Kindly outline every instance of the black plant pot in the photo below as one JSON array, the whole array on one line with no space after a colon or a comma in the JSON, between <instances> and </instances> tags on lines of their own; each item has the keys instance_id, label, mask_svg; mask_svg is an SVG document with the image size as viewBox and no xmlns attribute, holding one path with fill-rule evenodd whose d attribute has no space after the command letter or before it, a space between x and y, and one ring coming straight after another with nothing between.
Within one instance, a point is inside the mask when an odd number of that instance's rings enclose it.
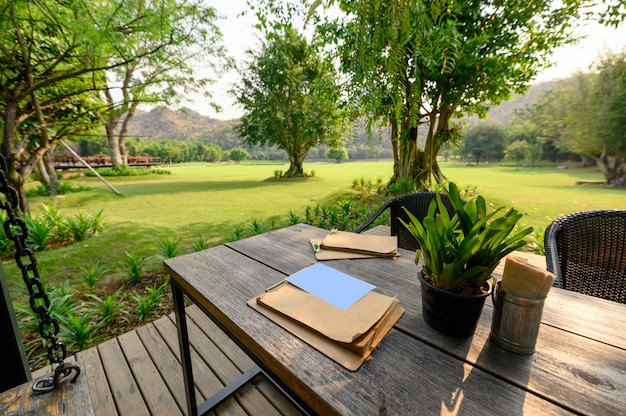
<instances>
[{"instance_id":1,"label":"black plant pot","mask_svg":"<svg viewBox=\"0 0 626 416\"><path fill-rule=\"evenodd\" d=\"M461 337L466 337L472 335L475 330L486 299L489 294L489 292L478 295L467 295L450 292L434 286L423 278L421 270L418 274L421 284L423 317L426 323L436 330L449 335Z\"/></svg>"}]
</instances>

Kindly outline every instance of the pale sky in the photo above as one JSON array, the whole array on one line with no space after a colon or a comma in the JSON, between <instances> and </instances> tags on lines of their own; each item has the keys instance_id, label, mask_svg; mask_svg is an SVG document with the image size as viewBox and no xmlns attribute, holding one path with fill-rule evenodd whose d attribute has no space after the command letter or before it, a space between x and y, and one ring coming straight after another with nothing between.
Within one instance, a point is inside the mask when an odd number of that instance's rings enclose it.
<instances>
[{"instance_id":1,"label":"pale sky","mask_svg":"<svg viewBox=\"0 0 626 416\"><path fill-rule=\"evenodd\" d=\"M591 23L580 29L580 33L586 35L585 39L574 45L556 50L553 55L553 61L557 63L551 68L538 75L535 82L541 82L568 77L578 71L587 72L591 64L602 54L607 51L619 52L626 47L626 24L622 24L618 29L612 29L596 24ZM227 17L218 23L223 33L224 42L233 57L239 60L244 59L245 51L258 43L253 26L256 20L252 14L244 17L238 16L242 11L247 10L246 0L206 0L207 3L214 6L220 14ZM226 120L241 117L241 109L237 107L235 101L227 92L238 79L238 75L234 71L221 78L212 88L213 97L223 108L223 113L216 113L207 105L203 104L202 99L196 100L188 106L201 114L214 118Z\"/></svg>"}]
</instances>

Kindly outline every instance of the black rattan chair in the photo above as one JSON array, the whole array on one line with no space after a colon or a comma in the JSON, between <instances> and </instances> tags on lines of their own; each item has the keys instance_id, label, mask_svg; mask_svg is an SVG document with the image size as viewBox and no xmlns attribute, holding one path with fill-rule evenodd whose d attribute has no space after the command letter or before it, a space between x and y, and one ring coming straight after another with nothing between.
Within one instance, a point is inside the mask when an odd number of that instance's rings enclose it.
<instances>
[{"instance_id":1,"label":"black rattan chair","mask_svg":"<svg viewBox=\"0 0 626 416\"><path fill-rule=\"evenodd\" d=\"M554 286L626 304L626 210L595 210L569 214L554 221L546 230L544 239L547 269L556 275Z\"/></svg>"},{"instance_id":2,"label":"black rattan chair","mask_svg":"<svg viewBox=\"0 0 626 416\"><path fill-rule=\"evenodd\" d=\"M429 205L431 201L436 199L436 193L432 192L420 192L400 196L387 201L373 214L353 231L356 233L360 233L372 224L385 210L390 209L391 235L398 237L398 247L410 250L415 251L419 248L418 242L408 230L407 230L397 218L402 218L405 222L409 222L409 219L402 207L404 207L412 213L420 222L427 214ZM455 211L447 195L441 194L442 200L450 216L454 215Z\"/></svg>"}]
</instances>

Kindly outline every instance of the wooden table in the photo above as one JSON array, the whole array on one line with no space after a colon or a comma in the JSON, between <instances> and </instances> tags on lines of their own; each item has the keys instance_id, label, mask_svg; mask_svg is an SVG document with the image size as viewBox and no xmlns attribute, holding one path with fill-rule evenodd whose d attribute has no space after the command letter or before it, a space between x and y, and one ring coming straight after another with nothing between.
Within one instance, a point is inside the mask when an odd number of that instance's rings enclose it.
<instances>
[{"instance_id":1,"label":"wooden table","mask_svg":"<svg viewBox=\"0 0 626 416\"><path fill-rule=\"evenodd\" d=\"M394 260L380 258L325 262L330 266L376 285L379 292L398 297L406 311L394 328L357 372L350 372L247 306L246 301L263 292L267 287L316 262L309 242L309 238L326 236L327 230L301 224L165 261L165 267L171 276L175 297L184 293L230 334L271 377L276 379L305 403L305 409L319 414L366 415L464 414L497 415L542 414L572 414L623 415L626 408L626 305L553 288L547 298L535 354L521 355L509 352L489 341L492 310L491 299L486 302L476 334L468 338L453 338L434 331L422 320L420 288L416 276L418 269L413 262L414 253L402 250L402 256ZM186 334L179 328L181 342ZM184 371L188 375L192 372L189 365Z\"/></svg>"}]
</instances>

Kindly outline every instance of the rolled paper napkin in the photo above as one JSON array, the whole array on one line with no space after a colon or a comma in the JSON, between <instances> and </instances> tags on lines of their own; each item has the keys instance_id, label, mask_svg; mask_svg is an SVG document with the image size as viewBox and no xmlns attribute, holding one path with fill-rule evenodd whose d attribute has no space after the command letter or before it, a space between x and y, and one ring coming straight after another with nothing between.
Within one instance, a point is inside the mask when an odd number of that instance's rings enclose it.
<instances>
[{"instance_id":1,"label":"rolled paper napkin","mask_svg":"<svg viewBox=\"0 0 626 416\"><path fill-rule=\"evenodd\" d=\"M530 298L545 298L553 284L556 276L552 273L534 266L528 262L528 260L522 257L511 256L505 258L505 264L501 284L502 289L516 296Z\"/></svg>"}]
</instances>

